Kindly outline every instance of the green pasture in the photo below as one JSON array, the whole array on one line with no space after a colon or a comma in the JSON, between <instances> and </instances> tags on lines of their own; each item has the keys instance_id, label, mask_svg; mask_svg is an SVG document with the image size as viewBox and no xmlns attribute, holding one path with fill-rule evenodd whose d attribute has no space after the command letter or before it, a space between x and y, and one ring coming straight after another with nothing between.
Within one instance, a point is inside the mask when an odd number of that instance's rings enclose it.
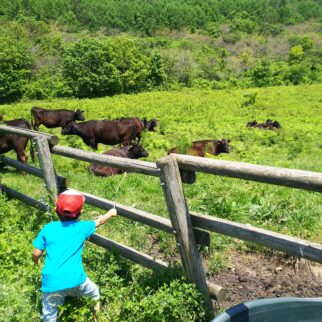
<instances>
[{"instance_id":1,"label":"green pasture","mask_svg":"<svg viewBox=\"0 0 322 322\"><path fill-rule=\"evenodd\" d=\"M87 119L109 119L134 116L159 119L159 124L156 132L145 132L142 139L143 145L151 155L144 160L153 162L167 153L167 149L174 146L183 146L192 140L205 139L230 139L231 153L212 157L219 159L322 172L322 85L307 85L292 87L276 87L247 90L155 92L110 97L95 99L22 102L11 105L0 105L0 111L6 120L21 117L30 119L30 107L82 109ZM271 230L320 243L322 239L321 197L318 193L202 174L197 174L197 182L192 185L184 185L187 201L191 210ZM172 278L158 277L147 271L118 258L116 254L108 254L94 246L87 246L85 253L85 267L101 287L110 285L104 294L103 316L110 321L140 321L140 313L148 321L158 321L156 312L148 313L154 306L162 310L161 316L169 316L181 321L201 320L200 302L194 289L184 283L179 283L177 279L181 274L174 267ZM5 269L0 275L3 286L0 293L9 293L13 302L18 301L25 311L38 317L40 293L30 295L40 284L40 269L35 270L30 262L31 242L39 230L49 219L49 215L39 213L13 200L8 201L1 195L0 207L3 224L1 230L0 257L5 255ZM86 163L57 156L52 156L57 173L68 178L70 187L167 217L167 212L158 178L131 173L124 175L105 178L92 176L88 172ZM98 230L100 234L175 264L179 260L174 238L151 228L117 217ZM205 267L209 274L214 275L227 264L226 257L232 247L256 251L269 251L252 245L241 243L220 235L212 234L211 251L202 251ZM30 175L25 175L8 168L1 171L1 183L42 200L47 200L43 181ZM41 126L39 130L59 135L61 145L90 150L78 136L62 136L59 129L51 130ZM272 131L246 128L246 123L255 119L259 122L265 122L267 118L279 121L283 129ZM93 218L103 211L86 206L82 218ZM25 291L26 297L23 301L11 287L11 283ZM14 305L0 300L0 312L6 312L5 307L15 310ZM178 307L178 312L171 311L172 316L165 312L168 307ZM73 311L67 307L69 313L62 316L72 321ZM175 298L176 291L193 295ZM256 101L249 103L249 97L257 92ZM100 144L98 153L111 148ZM16 270L21 276L9 275ZM186 315L180 307L188 309ZM145 301L147 294L152 297ZM151 239L158 241L152 245ZM168 287L162 288L164 282ZM14 158L14 153L8 153Z\"/></svg>"}]
</instances>

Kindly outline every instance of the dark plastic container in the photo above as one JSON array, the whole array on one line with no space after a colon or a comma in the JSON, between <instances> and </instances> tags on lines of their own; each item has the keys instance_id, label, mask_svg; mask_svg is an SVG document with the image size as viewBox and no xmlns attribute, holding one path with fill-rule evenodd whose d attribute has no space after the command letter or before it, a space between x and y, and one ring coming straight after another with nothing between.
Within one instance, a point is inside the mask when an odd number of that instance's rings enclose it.
<instances>
[{"instance_id":1,"label":"dark plastic container","mask_svg":"<svg viewBox=\"0 0 322 322\"><path fill-rule=\"evenodd\" d=\"M322 298L294 298L289 297L285 298L263 299L245 302L237 305L227 310L212 320L211 322L322 322Z\"/></svg>"}]
</instances>

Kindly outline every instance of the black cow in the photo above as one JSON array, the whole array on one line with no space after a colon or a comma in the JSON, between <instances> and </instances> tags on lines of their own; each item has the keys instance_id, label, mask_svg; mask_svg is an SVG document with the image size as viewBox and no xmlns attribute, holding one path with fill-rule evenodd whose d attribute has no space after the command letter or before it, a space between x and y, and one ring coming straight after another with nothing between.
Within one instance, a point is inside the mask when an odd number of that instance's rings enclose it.
<instances>
[{"instance_id":1,"label":"black cow","mask_svg":"<svg viewBox=\"0 0 322 322\"><path fill-rule=\"evenodd\" d=\"M85 120L82 110L77 109L73 111L65 109L52 110L48 110L37 107L32 107L31 112L32 118L34 122L32 120L33 129L38 130L40 125L42 124L48 128L53 128L60 127L64 128L68 123L79 120L80 122Z\"/></svg>"},{"instance_id":2,"label":"black cow","mask_svg":"<svg viewBox=\"0 0 322 322\"><path fill-rule=\"evenodd\" d=\"M79 123L75 123L73 122L68 124L63 128L61 133L64 135L77 135L82 138L84 143L96 150L98 143L101 143L109 145L123 144L123 146L130 145L135 139L136 132L135 131L135 126L132 121L129 121L126 119L122 120L92 120Z\"/></svg>"},{"instance_id":3,"label":"black cow","mask_svg":"<svg viewBox=\"0 0 322 322\"><path fill-rule=\"evenodd\" d=\"M172 148L168 150L168 154L174 153L185 154L202 157L204 157L206 153L214 155L217 155L223 153L228 153L230 152L229 148L229 144L230 140L224 139L220 140L207 140L193 141L191 145L185 152L186 153L181 153L179 149L176 147Z\"/></svg>"},{"instance_id":4,"label":"black cow","mask_svg":"<svg viewBox=\"0 0 322 322\"><path fill-rule=\"evenodd\" d=\"M120 157L124 158L137 159L143 157L148 157L148 153L143 147L138 144L134 144L134 145L122 147L123 148L115 148L111 150L104 152L103 154ZM119 174L123 174L124 170L117 168L113 168L111 167L93 163L91 163L88 169L90 173L95 175L98 176L109 176Z\"/></svg>"},{"instance_id":5,"label":"black cow","mask_svg":"<svg viewBox=\"0 0 322 322\"><path fill-rule=\"evenodd\" d=\"M143 122L144 128L149 131L155 132L155 127L156 127L158 123L157 119L154 119L156 118L149 120L151 121L147 121L144 117L144 119L140 121Z\"/></svg>"},{"instance_id":6,"label":"black cow","mask_svg":"<svg viewBox=\"0 0 322 322\"><path fill-rule=\"evenodd\" d=\"M14 134L5 134L1 133L0 140L0 154L3 154L12 150L16 152L18 160L27 164L28 158L26 154L25 151L29 138L28 138ZM10 120L5 122L6 125L20 128L25 129L31 129L30 123L25 119L17 119L15 120ZM31 143L30 153L33 161L34 159L34 153L33 148Z\"/></svg>"},{"instance_id":7,"label":"black cow","mask_svg":"<svg viewBox=\"0 0 322 322\"><path fill-rule=\"evenodd\" d=\"M279 122L277 121L273 121L267 118L266 123L257 123L257 121L256 120L249 122L248 122L246 126L249 127L264 129L274 130L275 129L281 128L281 126Z\"/></svg>"}]
</instances>

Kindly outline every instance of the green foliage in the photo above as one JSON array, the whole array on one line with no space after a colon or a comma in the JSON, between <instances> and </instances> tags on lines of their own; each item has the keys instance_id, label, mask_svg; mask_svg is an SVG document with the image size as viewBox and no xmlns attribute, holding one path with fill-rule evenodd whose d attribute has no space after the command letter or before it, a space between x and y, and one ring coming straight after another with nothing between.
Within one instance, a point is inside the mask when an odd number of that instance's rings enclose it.
<instances>
[{"instance_id":1,"label":"green foliage","mask_svg":"<svg viewBox=\"0 0 322 322\"><path fill-rule=\"evenodd\" d=\"M73 45L65 52L63 62L63 74L66 79L67 83L72 90L74 95L78 97L93 97L116 94L122 91L122 86L120 74L113 62L113 53L111 48L106 43L85 39Z\"/></svg>"},{"instance_id":2,"label":"green foliage","mask_svg":"<svg viewBox=\"0 0 322 322\"><path fill-rule=\"evenodd\" d=\"M241 36L240 33L236 32L232 32L227 34L226 34L222 37L224 42L234 44L241 40Z\"/></svg>"},{"instance_id":3,"label":"green foliage","mask_svg":"<svg viewBox=\"0 0 322 322\"><path fill-rule=\"evenodd\" d=\"M6 33L0 36L0 103L11 102L20 99L23 94L23 88L30 77L33 65L33 61L28 49L28 45L23 31L19 25L13 24L6 31Z\"/></svg>"},{"instance_id":4,"label":"green foliage","mask_svg":"<svg viewBox=\"0 0 322 322\"><path fill-rule=\"evenodd\" d=\"M190 90L142 93L135 95L122 95L93 99L65 99L28 102L0 106L0 113L4 113L6 119L29 117L31 106L36 105L52 108L82 109L87 119L110 119L124 116L155 117L161 122L155 133L149 132L144 133L143 144L150 154L147 160L152 161L167 154L167 149L177 145L182 146L194 140L230 138L231 153L212 158L321 172L321 153L319 123L321 85L308 85L259 88L248 92L257 93L254 105L241 109L241 105L247 98L244 90ZM99 228L99 234L160 259L175 262L168 275L161 275L139 267L120 257L116 252L108 251L87 243L84 250L84 267L89 276L100 288L102 307L99 319L103 321L153 321L154 317L168 321L199 321L204 318L200 296L194 287L182 280L182 272L175 265L179 258L174 237L118 216L114 221ZM191 210L305 239L321 243L321 205L320 194L266 184L199 173L195 184L184 186L187 202ZM48 215L34 210L15 200L9 200L0 194L0 282L0 313L5 321L40 320L41 304L40 282L41 266L34 266L30 259L33 239L42 226L50 220ZM128 172L124 182L122 176L103 178L91 176L88 172L86 163L53 155L56 173L68 177L68 186L123 204L167 217L167 209L164 201L159 179ZM227 267L230 248L240 247L236 241L215 233L212 238L209 254L202 253L207 273L212 276ZM10 168L1 169L1 183L39 199L46 195L43 180L29 175L24 175ZM69 299L61 310L61 320L91 321L93 311L91 302ZM61 136L60 129L48 129L41 127L42 131L54 134L60 137L60 144L90 150L78 136ZM283 129L272 131L246 128L246 123L254 119L263 123L268 117L281 123ZM80 219L91 219L101 212L87 204ZM99 153L110 148L100 144ZM14 152L7 155L15 158Z\"/></svg>"}]
</instances>

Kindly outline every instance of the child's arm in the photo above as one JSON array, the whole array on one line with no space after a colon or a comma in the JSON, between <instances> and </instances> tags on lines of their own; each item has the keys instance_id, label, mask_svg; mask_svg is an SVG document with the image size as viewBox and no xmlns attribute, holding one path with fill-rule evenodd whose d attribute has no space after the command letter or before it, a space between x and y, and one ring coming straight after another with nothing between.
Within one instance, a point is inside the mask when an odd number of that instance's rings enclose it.
<instances>
[{"instance_id":1,"label":"child's arm","mask_svg":"<svg viewBox=\"0 0 322 322\"><path fill-rule=\"evenodd\" d=\"M44 251L37 248L35 248L32 254L32 261L36 264L40 263L39 262L39 258L40 259Z\"/></svg>"},{"instance_id":2,"label":"child's arm","mask_svg":"<svg viewBox=\"0 0 322 322\"><path fill-rule=\"evenodd\" d=\"M116 209L112 209L110 210L106 213L107 214L101 216L95 220L96 227L98 227L103 224L112 217L116 216L117 214L117 213Z\"/></svg>"}]
</instances>

